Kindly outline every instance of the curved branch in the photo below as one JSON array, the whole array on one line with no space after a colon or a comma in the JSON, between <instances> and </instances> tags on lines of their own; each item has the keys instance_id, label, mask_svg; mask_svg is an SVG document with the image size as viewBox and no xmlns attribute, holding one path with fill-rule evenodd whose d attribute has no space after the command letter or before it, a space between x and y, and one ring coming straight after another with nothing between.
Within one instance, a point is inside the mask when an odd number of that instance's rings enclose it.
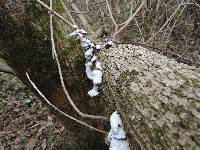
<instances>
[{"instance_id":1,"label":"curved branch","mask_svg":"<svg viewBox=\"0 0 200 150\"><path fill-rule=\"evenodd\" d=\"M74 25L67 20L62 16L60 14L53 10L51 10L51 8L41 1L40 0L36 0L36 2L37 2L42 6L44 7L52 13L59 18L68 25L72 28L78 28L76 27L78 26Z\"/></svg>"},{"instance_id":2,"label":"curved branch","mask_svg":"<svg viewBox=\"0 0 200 150\"><path fill-rule=\"evenodd\" d=\"M113 33L112 37L114 38L112 39L115 39L117 35L127 27L127 26L134 18L144 5L145 3L145 1L143 1L141 5L139 7L135 12L135 13L128 18L125 22L126 22L120 29Z\"/></svg>"},{"instance_id":3,"label":"curved branch","mask_svg":"<svg viewBox=\"0 0 200 150\"><path fill-rule=\"evenodd\" d=\"M108 9L109 15L115 27L115 31L116 33L118 29L118 25L115 20L113 16L112 10L111 10L108 0L106 0L107 7Z\"/></svg>"},{"instance_id":4,"label":"curved branch","mask_svg":"<svg viewBox=\"0 0 200 150\"><path fill-rule=\"evenodd\" d=\"M102 133L105 133L103 134L107 133L107 132L96 128L81 121L76 119L76 118L73 117L65 113L59 109L54 105L51 103L50 102L42 93L33 82L30 78L27 72L26 74L27 78L33 87L44 100L52 107L57 111L61 113L63 115L70 119L75 121L76 122L89 128L95 131Z\"/></svg>"}]
</instances>

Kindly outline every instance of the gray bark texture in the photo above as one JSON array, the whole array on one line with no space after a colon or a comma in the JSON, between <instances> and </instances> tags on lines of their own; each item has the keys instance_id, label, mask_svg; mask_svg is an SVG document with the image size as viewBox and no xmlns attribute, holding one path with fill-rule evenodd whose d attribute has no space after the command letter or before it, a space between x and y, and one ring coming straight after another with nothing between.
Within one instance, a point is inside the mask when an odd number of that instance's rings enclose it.
<instances>
[{"instance_id":1,"label":"gray bark texture","mask_svg":"<svg viewBox=\"0 0 200 150\"><path fill-rule=\"evenodd\" d=\"M54 23L56 46L63 73L65 84L72 98L81 111L90 114L109 116L113 111L118 110L121 114L130 142L132 149L200 149L200 72L198 68L179 63L175 61L139 46L124 44L115 45L112 49L103 50L98 53L98 57L102 62L104 71L103 84L100 86L101 90L101 96L94 98L90 98L86 93L92 88L92 84L87 78L85 74L84 56L83 51L77 41L65 37L63 33L63 23L55 17ZM26 85L30 86L24 72L28 72L31 78L47 98L56 106L67 113L95 126L101 129L105 129L109 130L109 123L80 118L74 111L69 104L61 86L55 61L51 57L51 43L49 33L49 15L46 10L34 2L30 1L22 1L0 0L0 56L10 65L17 75ZM65 124L66 129L70 130L74 141L72 149L77 149L86 150L90 149L100 150L107 149L104 143L104 136L79 125L55 112L54 112ZM60 9L59 13L63 13L60 5L56 3L55 8ZM49 2L44 0L46 4Z\"/></svg>"},{"instance_id":2,"label":"gray bark texture","mask_svg":"<svg viewBox=\"0 0 200 150\"><path fill-rule=\"evenodd\" d=\"M111 49L100 52L99 57L101 58L104 68L104 84L102 88L104 94L104 98L108 110L115 104L118 111L121 112L127 131L130 131L133 138L138 143L141 148L152 149L200 149L200 69L180 63L154 52L148 50L140 46L136 46L127 44L122 45L118 45Z\"/></svg>"}]
</instances>

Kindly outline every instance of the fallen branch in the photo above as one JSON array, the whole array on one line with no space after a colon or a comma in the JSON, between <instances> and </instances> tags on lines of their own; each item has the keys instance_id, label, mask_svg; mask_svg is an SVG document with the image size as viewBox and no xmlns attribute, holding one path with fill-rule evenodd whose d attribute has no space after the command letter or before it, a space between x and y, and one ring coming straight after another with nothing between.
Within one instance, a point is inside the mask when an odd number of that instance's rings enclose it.
<instances>
[{"instance_id":1,"label":"fallen branch","mask_svg":"<svg viewBox=\"0 0 200 150\"><path fill-rule=\"evenodd\" d=\"M27 72L26 75L29 81L33 87L38 93L50 106L63 115L72 120L91 129L98 132L106 134L107 132L96 128L91 126L92 125L89 125L79 120L78 120L75 118L65 113L59 109L48 100L37 87L34 83L30 78Z\"/></svg>"}]
</instances>

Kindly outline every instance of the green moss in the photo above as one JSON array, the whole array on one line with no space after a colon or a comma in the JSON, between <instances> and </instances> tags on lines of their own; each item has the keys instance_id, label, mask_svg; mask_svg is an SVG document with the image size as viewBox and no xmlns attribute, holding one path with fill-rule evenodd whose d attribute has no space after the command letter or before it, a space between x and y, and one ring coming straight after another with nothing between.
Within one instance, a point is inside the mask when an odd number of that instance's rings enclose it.
<instances>
[{"instance_id":1,"label":"green moss","mask_svg":"<svg viewBox=\"0 0 200 150\"><path fill-rule=\"evenodd\" d=\"M139 75L139 72L133 69L134 70L128 71L130 70L127 70L121 73L121 74L117 80L118 83L122 83L126 81L128 82L129 81L133 81L134 78L138 75Z\"/></svg>"},{"instance_id":2,"label":"green moss","mask_svg":"<svg viewBox=\"0 0 200 150\"><path fill-rule=\"evenodd\" d=\"M72 149L71 145L67 144L62 144L64 145L60 145L62 146L58 149L63 150L72 150Z\"/></svg>"},{"instance_id":3,"label":"green moss","mask_svg":"<svg viewBox=\"0 0 200 150\"><path fill-rule=\"evenodd\" d=\"M168 149L172 146L169 146L173 143L169 143L171 142L167 139L169 139L166 134L166 130L162 128L158 127L157 128L153 128L152 131L152 132L154 136L155 137L151 140L155 142L152 143L156 144L153 146L157 148L155 149L160 149L160 148L164 149Z\"/></svg>"},{"instance_id":4,"label":"green moss","mask_svg":"<svg viewBox=\"0 0 200 150\"><path fill-rule=\"evenodd\" d=\"M196 88L200 88L200 79L195 78L194 80L194 78L190 78L191 81L195 89Z\"/></svg>"},{"instance_id":5,"label":"green moss","mask_svg":"<svg viewBox=\"0 0 200 150\"><path fill-rule=\"evenodd\" d=\"M183 96L183 93L181 88L179 88L174 90L173 89L172 93L178 96Z\"/></svg>"}]
</instances>

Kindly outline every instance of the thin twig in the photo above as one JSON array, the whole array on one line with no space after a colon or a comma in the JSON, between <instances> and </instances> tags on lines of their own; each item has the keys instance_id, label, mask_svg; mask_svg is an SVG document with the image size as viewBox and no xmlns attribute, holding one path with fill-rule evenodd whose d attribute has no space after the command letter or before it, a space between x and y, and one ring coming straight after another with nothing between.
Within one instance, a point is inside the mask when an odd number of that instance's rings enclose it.
<instances>
[{"instance_id":1,"label":"thin twig","mask_svg":"<svg viewBox=\"0 0 200 150\"><path fill-rule=\"evenodd\" d=\"M144 37L142 31L136 18L134 16L134 20L136 24L136 26L137 26L141 36L142 40L143 43L144 41Z\"/></svg>"},{"instance_id":2,"label":"thin twig","mask_svg":"<svg viewBox=\"0 0 200 150\"><path fill-rule=\"evenodd\" d=\"M91 126L92 125L89 125L79 120L78 120L75 118L65 113L59 109L48 100L37 87L34 83L30 78L27 72L26 71L26 75L29 81L33 87L44 100L53 108L57 111L61 113L63 115L70 119L75 121L76 122L89 128L95 131L102 133L105 133L103 134L107 133L107 132L96 128Z\"/></svg>"},{"instance_id":3,"label":"thin twig","mask_svg":"<svg viewBox=\"0 0 200 150\"><path fill-rule=\"evenodd\" d=\"M184 0L177 6L176 10L175 10L172 14L167 20L164 24L159 30L159 31L155 33L152 37L147 40L144 44L146 44L153 39L156 35L162 31L164 27L168 24L169 20L170 22L171 20L175 15L176 13L180 8L181 6L184 2Z\"/></svg>"},{"instance_id":4,"label":"thin twig","mask_svg":"<svg viewBox=\"0 0 200 150\"><path fill-rule=\"evenodd\" d=\"M113 14L109 4L108 0L106 0L106 4L108 9L109 15L115 27L115 31L116 33L118 29L118 25L115 20L113 16Z\"/></svg>"},{"instance_id":5,"label":"thin twig","mask_svg":"<svg viewBox=\"0 0 200 150\"><path fill-rule=\"evenodd\" d=\"M197 6L200 8L200 4L197 2L195 1L197 0L192 0L195 4Z\"/></svg>"},{"instance_id":6,"label":"thin twig","mask_svg":"<svg viewBox=\"0 0 200 150\"><path fill-rule=\"evenodd\" d=\"M91 37L95 37L95 34L91 26L88 22L86 17L82 14L80 13L81 14L77 13L77 15L85 28L88 32L89 33L93 36ZM67 2L71 4L71 6L75 12L80 12L79 8L77 7L76 3L72 2L72 4L70 0L66 0Z\"/></svg>"},{"instance_id":7,"label":"thin twig","mask_svg":"<svg viewBox=\"0 0 200 150\"><path fill-rule=\"evenodd\" d=\"M116 36L128 26L128 25L134 18L141 9L145 3L145 0L142 2L142 3L134 13L134 14L131 15L125 22L126 22L118 31L113 33L112 37L115 39Z\"/></svg>"},{"instance_id":8,"label":"thin twig","mask_svg":"<svg viewBox=\"0 0 200 150\"><path fill-rule=\"evenodd\" d=\"M52 13L50 15L50 32L51 36L52 50L52 58L55 59L54 54L55 44L53 32L53 17ZM53 4L52 0L50 0L50 7L51 11L53 10Z\"/></svg>"},{"instance_id":9,"label":"thin twig","mask_svg":"<svg viewBox=\"0 0 200 150\"><path fill-rule=\"evenodd\" d=\"M67 13L73 24L76 24L74 19L70 13L66 6L62 0L59 1L62 3L63 7Z\"/></svg>"},{"instance_id":10,"label":"thin twig","mask_svg":"<svg viewBox=\"0 0 200 150\"><path fill-rule=\"evenodd\" d=\"M59 18L68 25L72 28L77 28L77 27L74 23L74 25L67 20L62 16L60 14L53 10L51 10L51 8L41 1L40 0L36 0L36 2L40 3L39 4L47 9L52 13Z\"/></svg>"},{"instance_id":11,"label":"thin twig","mask_svg":"<svg viewBox=\"0 0 200 150\"><path fill-rule=\"evenodd\" d=\"M167 44L170 36L177 22L179 17L180 17L187 6L188 5L184 5L184 6L179 14L177 18L172 26L172 27L166 39L165 44ZM185 3L187 3L191 0L189 0Z\"/></svg>"}]
</instances>

